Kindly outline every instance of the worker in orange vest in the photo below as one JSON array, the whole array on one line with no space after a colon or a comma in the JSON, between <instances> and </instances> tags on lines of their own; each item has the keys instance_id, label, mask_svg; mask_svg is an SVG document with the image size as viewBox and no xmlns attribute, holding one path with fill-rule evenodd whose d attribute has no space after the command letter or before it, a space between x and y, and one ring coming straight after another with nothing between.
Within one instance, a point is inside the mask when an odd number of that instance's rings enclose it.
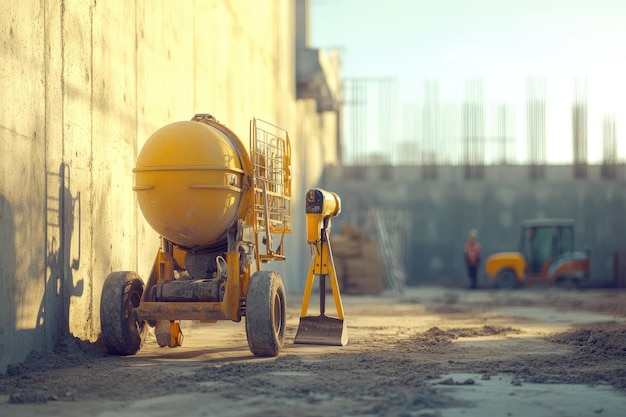
<instances>
[{"instance_id":1,"label":"worker in orange vest","mask_svg":"<svg viewBox=\"0 0 626 417\"><path fill-rule=\"evenodd\" d=\"M477 288L477 274L481 258L481 246L477 239L478 237L478 230L472 229L469 233L468 239L464 248L464 255L468 273L470 280L470 288L473 289Z\"/></svg>"}]
</instances>

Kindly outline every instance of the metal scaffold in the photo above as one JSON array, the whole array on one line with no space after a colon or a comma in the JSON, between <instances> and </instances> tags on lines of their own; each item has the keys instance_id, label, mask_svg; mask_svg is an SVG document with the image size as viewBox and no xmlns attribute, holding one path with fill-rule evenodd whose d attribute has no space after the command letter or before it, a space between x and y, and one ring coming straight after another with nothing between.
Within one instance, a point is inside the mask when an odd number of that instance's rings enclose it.
<instances>
[{"instance_id":1,"label":"metal scaffold","mask_svg":"<svg viewBox=\"0 0 626 417\"><path fill-rule=\"evenodd\" d=\"M371 209L368 213L366 229L369 233L376 238L381 262L382 263L386 287L399 295L405 289L408 274L402 261L402 254L400 250L399 235L398 230L391 230L381 210L379 209Z\"/></svg>"}]
</instances>

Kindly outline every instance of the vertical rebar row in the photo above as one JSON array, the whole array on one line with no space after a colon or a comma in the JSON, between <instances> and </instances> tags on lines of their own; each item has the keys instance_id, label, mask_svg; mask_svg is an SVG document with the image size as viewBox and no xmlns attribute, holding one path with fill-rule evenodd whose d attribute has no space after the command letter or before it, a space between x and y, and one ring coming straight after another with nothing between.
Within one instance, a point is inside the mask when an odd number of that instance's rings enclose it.
<instances>
[{"instance_id":1,"label":"vertical rebar row","mask_svg":"<svg viewBox=\"0 0 626 417\"><path fill-rule=\"evenodd\" d=\"M465 179L482 179L483 175L485 147L484 132L483 86L481 80L467 80L466 84L463 120L464 132L464 153Z\"/></svg>"},{"instance_id":2,"label":"vertical rebar row","mask_svg":"<svg viewBox=\"0 0 626 417\"><path fill-rule=\"evenodd\" d=\"M616 131L615 116L611 114L609 115L605 115L603 123L603 144L602 167L602 178L616 178L617 174L617 146Z\"/></svg>"},{"instance_id":3,"label":"vertical rebar row","mask_svg":"<svg viewBox=\"0 0 626 417\"><path fill-rule=\"evenodd\" d=\"M365 162L363 153L365 149L366 143L365 125L366 121L366 112L367 106L365 90L363 83L355 79L345 82L349 87L349 96L346 101L349 108L350 124L350 142L348 155L350 155L350 165L356 166L361 165Z\"/></svg>"},{"instance_id":4,"label":"vertical rebar row","mask_svg":"<svg viewBox=\"0 0 626 417\"><path fill-rule=\"evenodd\" d=\"M545 177L546 152L545 127L545 114L546 110L545 99L545 83L543 79L529 79L527 82L527 127L528 152L529 165L530 171L528 176L532 179L541 179Z\"/></svg>"},{"instance_id":5,"label":"vertical rebar row","mask_svg":"<svg viewBox=\"0 0 626 417\"><path fill-rule=\"evenodd\" d=\"M463 122L463 104L456 102L449 104L445 124L448 129L448 140L450 144L451 154L449 161L450 164L459 165L463 164L464 158L464 147Z\"/></svg>"},{"instance_id":6,"label":"vertical rebar row","mask_svg":"<svg viewBox=\"0 0 626 417\"><path fill-rule=\"evenodd\" d=\"M353 97L352 109L353 125L352 137L354 138L353 151L354 165L360 165L362 161L361 149L365 139L363 136L363 123L365 108L362 86L357 80L353 80L352 83L354 92Z\"/></svg>"},{"instance_id":7,"label":"vertical rebar row","mask_svg":"<svg viewBox=\"0 0 626 417\"><path fill-rule=\"evenodd\" d=\"M348 123L348 130L345 134L344 149L345 165L364 166L371 162L388 164L392 160L398 129L397 111L398 93L397 80L390 78L356 78L343 80L343 114ZM372 145L376 145L377 149L371 149Z\"/></svg>"},{"instance_id":8,"label":"vertical rebar row","mask_svg":"<svg viewBox=\"0 0 626 417\"><path fill-rule=\"evenodd\" d=\"M438 91L436 107L437 131L437 137L436 141L433 146L436 153L436 162L438 166L440 166L447 163L448 154L450 153L448 138L444 130L444 102L443 104L438 82Z\"/></svg>"},{"instance_id":9,"label":"vertical rebar row","mask_svg":"<svg viewBox=\"0 0 626 417\"><path fill-rule=\"evenodd\" d=\"M415 121L414 125L415 129L413 133L414 136L415 152L414 160L416 165L421 165L423 158L422 159L424 144L423 133L421 127L423 123L422 116L422 109L423 105L417 104L413 110L413 117Z\"/></svg>"},{"instance_id":10,"label":"vertical rebar row","mask_svg":"<svg viewBox=\"0 0 626 417\"><path fill-rule=\"evenodd\" d=\"M437 81L430 80L426 80L424 84L424 102L422 110L422 132L423 142L422 153L423 155L422 162L424 178L429 179L437 178L437 159L438 145L440 140L439 127L439 86Z\"/></svg>"},{"instance_id":11,"label":"vertical rebar row","mask_svg":"<svg viewBox=\"0 0 626 417\"><path fill-rule=\"evenodd\" d=\"M440 103L440 83L436 80L424 80L423 103L403 103L402 118L398 117L398 82L391 78L358 78L344 80L343 111L347 126L343 148L346 165L363 166L373 163L415 165L423 167L435 167L432 171L423 170L425 176L436 177L440 164L462 165L467 179L479 179L483 177L485 164L528 163L530 179L545 179L547 158L546 117L546 87L544 78L527 78L526 83L526 158L517 156L517 146L513 146L518 139L514 136L515 111L507 103L499 103L489 108L490 113L485 115L483 81L477 79L465 80L465 96L462 102ZM586 81L575 83L575 97L571 112L574 174L576 178L586 178L588 167L588 109L586 93ZM619 166L619 153L615 125L615 116L607 116L603 123L603 163L605 175L611 175L612 165ZM487 140L484 123L487 119L492 127ZM551 141L563 141L563 137L550 137ZM558 154L550 158L559 158Z\"/></svg>"},{"instance_id":12,"label":"vertical rebar row","mask_svg":"<svg viewBox=\"0 0 626 417\"><path fill-rule=\"evenodd\" d=\"M381 153L384 157L385 163L390 163L392 158L392 150L396 141L397 133L397 110L398 92L396 80L390 78L372 79L373 83L377 84L378 110L378 134L379 148Z\"/></svg>"},{"instance_id":13,"label":"vertical rebar row","mask_svg":"<svg viewBox=\"0 0 626 417\"><path fill-rule=\"evenodd\" d=\"M587 170L587 109L586 82L580 82L578 79L575 84L575 99L572 112L573 134L573 152L574 174L575 178L586 178Z\"/></svg>"},{"instance_id":14,"label":"vertical rebar row","mask_svg":"<svg viewBox=\"0 0 626 417\"><path fill-rule=\"evenodd\" d=\"M367 109L368 105L367 96L367 85L360 80L355 80L356 92L356 111L356 119L357 123L356 128L356 135L358 140L356 142L357 148L355 151L357 158L356 165L361 166L365 165L366 161L365 155L367 144Z\"/></svg>"},{"instance_id":15,"label":"vertical rebar row","mask_svg":"<svg viewBox=\"0 0 626 417\"><path fill-rule=\"evenodd\" d=\"M349 127L344 145L346 149L345 155L347 165L354 166L359 164L361 156L359 154L359 146L363 138L361 132L361 128L363 116L362 114L365 107L361 95L361 87L357 80L350 79L345 81L344 86L345 90L344 97L344 109L345 115L349 120Z\"/></svg>"},{"instance_id":16,"label":"vertical rebar row","mask_svg":"<svg viewBox=\"0 0 626 417\"><path fill-rule=\"evenodd\" d=\"M345 160L343 164L351 166L355 164L355 157L354 150L356 142L355 132L357 122L355 112L356 107L355 98L356 91L355 84L352 80L344 80L344 104L343 102L344 109L344 118L348 119L349 123L344 131L345 132L344 137L345 137L344 144L344 156Z\"/></svg>"},{"instance_id":17,"label":"vertical rebar row","mask_svg":"<svg viewBox=\"0 0 626 417\"><path fill-rule=\"evenodd\" d=\"M418 107L416 103L405 103L403 107L403 112L402 119L403 123L402 140L401 144L398 148L398 155L396 160L402 165L417 165L418 161L417 157L418 151L418 123L417 119Z\"/></svg>"},{"instance_id":18,"label":"vertical rebar row","mask_svg":"<svg viewBox=\"0 0 626 417\"><path fill-rule=\"evenodd\" d=\"M510 139L509 135L510 125L510 114L508 106L504 103L500 103L495 106L495 120L496 128L495 126L496 137L494 143L494 162L503 165L507 165L511 160L509 153L509 148L508 143Z\"/></svg>"},{"instance_id":19,"label":"vertical rebar row","mask_svg":"<svg viewBox=\"0 0 626 417\"><path fill-rule=\"evenodd\" d=\"M392 116L391 101L389 100L390 92L390 86L387 80L380 80L377 84L377 91L376 93L378 101L378 138L378 142L377 146L382 156L389 151L392 139L390 132L391 126L390 119ZM385 164L385 160L381 159L378 163Z\"/></svg>"},{"instance_id":20,"label":"vertical rebar row","mask_svg":"<svg viewBox=\"0 0 626 417\"><path fill-rule=\"evenodd\" d=\"M358 91L357 87L358 87L354 81L349 81L348 84L350 93L350 97L345 103L349 103L349 107L350 111L348 112L350 119L350 132L349 139L347 143L350 149L348 153L350 156L350 165L355 165L357 157L355 153L358 140L358 123L356 122L357 116L357 105L358 96L357 98Z\"/></svg>"},{"instance_id":21,"label":"vertical rebar row","mask_svg":"<svg viewBox=\"0 0 626 417\"><path fill-rule=\"evenodd\" d=\"M353 84L348 80L344 80L342 84L343 91L342 94L343 100L342 105L343 129L343 166L351 166L354 161L353 151L354 141L354 117L353 110L354 106L353 103L354 97Z\"/></svg>"},{"instance_id":22,"label":"vertical rebar row","mask_svg":"<svg viewBox=\"0 0 626 417\"><path fill-rule=\"evenodd\" d=\"M389 99L389 83L385 80L379 80L375 83L378 112L378 118L377 147L381 157L378 161L379 164L387 165L389 147L392 139L390 134L391 124L391 103Z\"/></svg>"},{"instance_id":23,"label":"vertical rebar row","mask_svg":"<svg viewBox=\"0 0 626 417\"><path fill-rule=\"evenodd\" d=\"M451 163L452 155L453 150L450 145L452 134L452 123L454 123L451 119L451 106L447 104L442 104L440 107L441 120L440 121L440 140L438 148L440 151L438 155L439 164L446 165Z\"/></svg>"}]
</instances>

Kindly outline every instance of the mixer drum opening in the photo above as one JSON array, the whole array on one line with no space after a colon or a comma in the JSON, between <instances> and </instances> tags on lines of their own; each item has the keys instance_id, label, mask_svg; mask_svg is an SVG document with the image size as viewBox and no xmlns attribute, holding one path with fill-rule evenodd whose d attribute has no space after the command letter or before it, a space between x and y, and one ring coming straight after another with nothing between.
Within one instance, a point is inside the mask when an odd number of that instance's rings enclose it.
<instances>
[{"instance_id":1,"label":"mixer drum opening","mask_svg":"<svg viewBox=\"0 0 626 417\"><path fill-rule=\"evenodd\" d=\"M140 151L135 168L135 185L139 206L144 216L153 229L166 239L178 245L193 249L208 247L223 240L230 224L244 217L251 198L248 185L251 177L251 163L243 145L236 135L218 122L181 121L167 125L153 133Z\"/></svg>"}]
</instances>

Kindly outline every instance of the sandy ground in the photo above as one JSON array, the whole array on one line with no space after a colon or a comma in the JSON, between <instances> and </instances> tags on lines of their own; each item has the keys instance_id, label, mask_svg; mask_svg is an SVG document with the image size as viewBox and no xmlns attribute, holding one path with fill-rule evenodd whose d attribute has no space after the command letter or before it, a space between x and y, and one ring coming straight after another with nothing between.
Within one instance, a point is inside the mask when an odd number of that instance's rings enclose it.
<instances>
[{"instance_id":1,"label":"sandy ground","mask_svg":"<svg viewBox=\"0 0 626 417\"><path fill-rule=\"evenodd\" d=\"M183 323L185 338L182 348L159 348L152 333L138 355L127 357L107 356L97 345L66 338L52 354L33 353L26 362L10 368L0 379L0 416L229 416L238 417L263 415L296 416L623 416L626 409L626 291L614 289L563 290L555 289L528 289L511 291L450 289L423 287L410 289L400 295L387 294L376 297L342 296L350 340L345 347L293 344L299 321L300 299L288 297L287 340L278 358L254 358L247 348L244 323L220 322L216 324ZM330 296L326 313L335 312ZM318 314L314 303L308 314Z\"/></svg>"}]
</instances>

